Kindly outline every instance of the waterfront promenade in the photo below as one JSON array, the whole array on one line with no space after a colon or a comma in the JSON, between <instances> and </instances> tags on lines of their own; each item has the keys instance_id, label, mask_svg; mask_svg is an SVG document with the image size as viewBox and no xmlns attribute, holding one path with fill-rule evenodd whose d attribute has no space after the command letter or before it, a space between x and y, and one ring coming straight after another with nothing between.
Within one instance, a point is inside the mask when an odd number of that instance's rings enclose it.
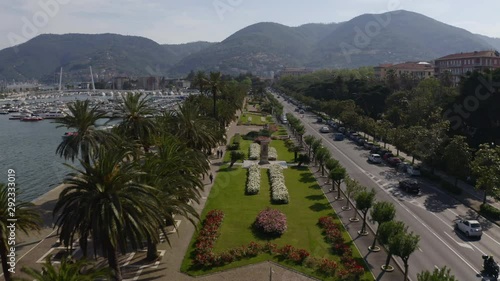
<instances>
[{"instance_id":1,"label":"waterfront promenade","mask_svg":"<svg viewBox=\"0 0 500 281\"><path fill-rule=\"evenodd\" d=\"M180 266L195 230L194 226L182 217L176 217L177 232L173 230L168 235L170 245L165 241L157 246L161 257L158 261L148 264L142 262L145 252L141 251L127 254L120 257L123 273L124 280L198 280L205 281L228 280L271 280L316 280L287 269L274 263L266 262L225 271L200 277L194 278L180 272ZM41 231L32 233L27 237L21 233L18 234L16 251L17 257L16 272L13 277L27 277L19 271L24 266L40 269L46 257L50 255L57 257L66 251L59 242L53 224L52 211L57 201L60 192L64 189L64 185L60 185L42 196L33 201L42 216L43 224ZM212 186L207 176L204 181L205 187L199 204L193 203L196 210L201 213L210 194ZM234 134L239 133L244 134L253 128L246 126L237 126L237 122L232 122L227 129L227 140L229 141ZM211 158L211 172L217 180L217 172L222 163L222 159ZM72 252L76 258L81 257L81 251L75 242L75 248ZM90 247L89 243L89 254L91 254ZM97 262L105 262L103 259ZM2 275L0 280L4 280Z\"/></svg>"}]
</instances>

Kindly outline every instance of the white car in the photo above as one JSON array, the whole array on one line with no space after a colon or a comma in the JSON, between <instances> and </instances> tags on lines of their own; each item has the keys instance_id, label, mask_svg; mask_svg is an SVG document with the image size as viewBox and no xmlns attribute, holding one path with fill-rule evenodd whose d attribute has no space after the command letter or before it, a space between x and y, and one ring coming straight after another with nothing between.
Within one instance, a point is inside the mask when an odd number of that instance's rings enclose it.
<instances>
[{"instance_id":1,"label":"white car","mask_svg":"<svg viewBox=\"0 0 500 281\"><path fill-rule=\"evenodd\" d=\"M320 128L320 132L323 133L328 133L330 132L330 128L326 126L324 126Z\"/></svg>"},{"instance_id":2,"label":"white car","mask_svg":"<svg viewBox=\"0 0 500 281\"><path fill-rule=\"evenodd\" d=\"M411 176L420 176L421 174L420 167L416 166L409 165L406 169L406 172Z\"/></svg>"},{"instance_id":3,"label":"white car","mask_svg":"<svg viewBox=\"0 0 500 281\"><path fill-rule=\"evenodd\" d=\"M456 228L462 232L468 237L470 237L474 236L480 238L482 235L482 229L480 223L476 220L461 220L461 219L456 221Z\"/></svg>"},{"instance_id":4,"label":"white car","mask_svg":"<svg viewBox=\"0 0 500 281\"><path fill-rule=\"evenodd\" d=\"M382 157L378 154L370 154L368 158L368 161L372 163L378 164L382 163Z\"/></svg>"}]
</instances>

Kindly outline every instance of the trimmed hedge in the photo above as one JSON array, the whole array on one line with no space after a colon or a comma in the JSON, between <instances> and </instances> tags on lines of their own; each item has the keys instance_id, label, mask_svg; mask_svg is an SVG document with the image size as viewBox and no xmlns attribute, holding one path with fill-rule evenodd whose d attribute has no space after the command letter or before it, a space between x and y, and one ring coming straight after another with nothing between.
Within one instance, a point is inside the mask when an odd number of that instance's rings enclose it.
<instances>
[{"instance_id":1,"label":"trimmed hedge","mask_svg":"<svg viewBox=\"0 0 500 281\"><path fill-rule=\"evenodd\" d=\"M480 207L480 214L483 215L483 216L493 220L500 220L500 210L488 204L482 204Z\"/></svg>"}]
</instances>

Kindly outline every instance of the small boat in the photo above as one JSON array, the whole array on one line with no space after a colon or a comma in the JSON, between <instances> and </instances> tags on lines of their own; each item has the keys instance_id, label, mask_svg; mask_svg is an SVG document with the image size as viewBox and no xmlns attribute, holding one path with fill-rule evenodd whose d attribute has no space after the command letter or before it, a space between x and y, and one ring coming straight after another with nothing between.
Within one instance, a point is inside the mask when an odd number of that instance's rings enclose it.
<instances>
[{"instance_id":1,"label":"small boat","mask_svg":"<svg viewBox=\"0 0 500 281\"><path fill-rule=\"evenodd\" d=\"M10 113L6 110L0 110L0 114L3 115L9 114Z\"/></svg>"},{"instance_id":2,"label":"small boat","mask_svg":"<svg viewBox=\"0 0 500 281\"><path fill-rule=\"evenodd\" d=\"M43 120L43 118L39 116L34 115L32 116L26 116L20 119L20 121L27 122L35 122Z\"/></svg>"},{"instance_id":3,"label":"small boat","mask_svg":"<svg viewBox=\"0 0 500 281\"><path fill-rule=\"evenodd\" d=\"M64 118L66 115L61 111L51 111L42 115L46 119L55 119Z\"/></svg>"},{"instance_id":4,"label":"small boat","mask_svg":"<svg viewBox=\"0 0 500 281\"><path fill-rule=\"evenodd\" d=\"M19 120L24 117L26 117L25 115L21 115L17 114L19 115L11 115L9 118L9 120Z\"/></svg>"}]
</instances>

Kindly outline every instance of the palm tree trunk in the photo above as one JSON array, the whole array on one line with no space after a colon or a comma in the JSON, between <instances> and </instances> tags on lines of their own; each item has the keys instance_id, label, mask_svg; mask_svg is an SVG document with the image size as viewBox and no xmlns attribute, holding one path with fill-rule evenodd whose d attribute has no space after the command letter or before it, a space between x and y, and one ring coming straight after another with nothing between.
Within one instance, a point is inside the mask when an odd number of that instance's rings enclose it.
<instances>
[{"instance_id":1,"label":"palm tree trunk","mask_svg":"<svg viewBox=\"0 0 500 281\"><path fill-rule=\"evenodd\" d=\"M4 277L5 281L11 281L11 274L9 270L8 260L7 253L6 243L1 238L0 241L0 255Z\"/></svg>"},{"instance_id":2,"label":"palm tree trunk","mask_svg":"<svg viewBox=\"0 0 500 281\"><path fill-rule=\"evenodd\" d=\"M216 101L216 93L214 90L213 95L213 110L214 118L217 119Z\"/></svg>"},{"instance_id":3,"label":"palm tree trunk","mask_svg":"<svg viewBox=\"0 0 500 281\"><path fill-rule=\"evenodd\" d=\"M84 234L86 235L82 235L79 240L79 243L82 250L83 257L86 258L87 258L87 241L88 235Z\"/></svg>"},{"instance_id":4,"label":"palm tree trunk","mask_svg":"<svg viewBox=\"0 0 500 281\"><path fill-rule=\"evenodd\" d=\"M486 204L487 200L487 192L488 191L484 190L483 205Z\"/></svg>"},{"instance_id":5,"label":"palm tree trunk","mask_svg":"<svg viewBox=\"0 0 500 281\"><path fill-rule=\"evenodd\" d=\"M151 261L156 260L158 257L157 244L153 242L149 236L148 235L147 242L147 255L146 260Z\"/></svg>"},{"instance_id":6,"label":"palm tree trunk","mask_svg":"<svg viewBox=\"0 0 500 281\"><path fill-rule=\"evenodd\" d=\"M365 233L366 231L365 232L366 225L366 221L367 213L363 212L363 222L361 230L361 233Z\"/></svg>"},{"instance_id":7,"label":"palm tree trunk","mask_svg":"<svg viewBox=\"0 0 500 281\"><path fill-rule=\"evenodd\" d=\"M109 243L107 247L108 257L108 264L113 273L113 277L115 281L121 281L123 280L120 267L118 263L117 255L115 250L113 246L112 246L110 242L107 243Z\"/></svg>"}]
</instances>

